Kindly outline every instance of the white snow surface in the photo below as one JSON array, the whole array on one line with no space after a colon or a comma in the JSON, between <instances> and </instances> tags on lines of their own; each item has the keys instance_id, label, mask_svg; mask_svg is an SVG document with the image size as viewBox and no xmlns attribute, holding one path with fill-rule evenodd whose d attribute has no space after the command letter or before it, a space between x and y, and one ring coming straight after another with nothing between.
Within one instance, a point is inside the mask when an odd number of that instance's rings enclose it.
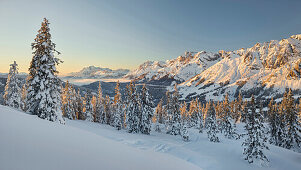
<instances>
[{"instance_id":1,"label":"white snow surface","mask_svg":"<svg viewBox=\"0 0 301 170\"><path fill-rule=\"evenodd\" d=\"M139 169L179 169L188 170L192 169L215 170L253 170L258 169L281 170L286 169L293 170L297 170L301 169L301 154L281 148L269 145L270 150L265 153L270 160L270 167L261 167L255 164L249 164L243 159L242 154L241 140L228 140L222 137L221 143L213 143L208 141L206 134L200 134L194 129L189 129L190 137L190 141L186 142L182 141L180 136L173 136L161 133L151 132L151 135L133 134L126 133L124 130L118 131L109 126L85 121L75 121L67 120L65 125L55 123L40 119L38 117L21 112L4 106L0 106L0 169L7 170L51 170L70 169L74 170L79 169L108 169L112 170L119 169L127 169L132 170Z\"/></svg>"}]
</instances>

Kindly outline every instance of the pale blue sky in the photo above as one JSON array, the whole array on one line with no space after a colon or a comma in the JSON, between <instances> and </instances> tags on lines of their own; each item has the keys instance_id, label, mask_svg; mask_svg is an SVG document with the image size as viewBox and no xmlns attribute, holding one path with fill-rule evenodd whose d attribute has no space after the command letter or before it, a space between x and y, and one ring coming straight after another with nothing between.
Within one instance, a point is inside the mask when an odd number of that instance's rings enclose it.
<instances>
[{"instance_id":1,"label":"pale blue sky","mask_svg":"<svg viewBox=\"0 0 301 170\"><path fill-rule=\"evenodd\" d=\"M135 68L146 60L163 60L175 58L186 51L197 51L204 50L208 51L229 50L252 46L257 42L286 38L293 34L301 34L301 1L297 0L278 1L274 0L255 1L239 0L208 1L194 0L94 0L50 0L46 1L40 0L0 0L0 72L7 72L10 63L16 60L20 67L20 71L26 72L32 57L31 45L43 18L47 17L51 23L50 27L53 40L57 45L57 50L61 52L64 63L59 67L59 71L63 73L75 71L79 71L82 67L91 65L114 68Z\"/></svg>"}]
</instances>

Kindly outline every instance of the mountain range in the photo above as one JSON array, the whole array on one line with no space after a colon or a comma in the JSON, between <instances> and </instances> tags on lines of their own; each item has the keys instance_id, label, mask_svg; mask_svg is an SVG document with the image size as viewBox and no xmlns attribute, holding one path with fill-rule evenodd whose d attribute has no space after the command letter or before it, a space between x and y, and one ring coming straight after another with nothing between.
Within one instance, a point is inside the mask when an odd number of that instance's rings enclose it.
<instances>
[{"instance_id":1,"label":"mountain range","mask_svg":"<svg viewBox=\"0 0 301 170\"><path fill-rule=\"evenodd\" d=\"M286 39L279 40L273 40L263 43L258 43L250 48L244 48L233 51L225 51L221 50L215 53L202 51L200 52L185 52L185 54L174 59L165 61L148 61L142 64L135 70L128 73L125 78L133 79L139 82L149 83L156 82L158 85L160 81L165 82L169 79L169 83L167 89L172 90L174 84L178 83L178 88L183 100L189 100L192 98L198 98L202 100L222 100L227 92L232 100L241 92L244 97L248 98L253 94L258 98L270 98L272 97L280 99L284 92L288 88L292 88L296 98L300 98L301 79L301 34L294 35Z\"/></svg>"},{"instance_id":2,"label":"mountain range","mask_svg":"<svg viewBox=\"0 0 301 170\"><path fill-rule=\"evenodd\" d=\"M67 78L76 78L85 79L83 78L90 79L105 79L120 78L127 74L130 70L126 69L121 69L113 70L109 68L105 68L93 66L84 67L84 68L78 72L74 72L70 73L65 76Z\"/></svg>"}]
</instances>

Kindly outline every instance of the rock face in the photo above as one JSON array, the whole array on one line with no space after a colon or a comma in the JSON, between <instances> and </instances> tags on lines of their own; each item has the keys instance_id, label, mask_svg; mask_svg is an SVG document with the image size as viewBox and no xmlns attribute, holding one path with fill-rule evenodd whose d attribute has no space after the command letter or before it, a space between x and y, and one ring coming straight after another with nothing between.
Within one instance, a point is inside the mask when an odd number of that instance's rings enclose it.
<instances>
[{"instance_id":1,"label":"rock face","mask_svg":"<svg viewBox=\"0 0 301 170\"><path fill-rule=\"evenodd\" d=\"M86 78L97 79L116 78L120 78L127 74L130 71L126 69L121 69L113 70L108 68L104 68L92 66L91 66L83 68L81 71L77 72L74 72L70 73L65 77L68 78Z\"/></svg>"},{"instance_id":2,"label":"rock face","mask_svg":"<svg viewBox=\"0 0 301 170\"><path fill-rule=\"evenodd\" d=\"M139 66L139 68L127 74L125 77L139 81L138 82L155 83L159 84L165 81L165 85L171 86L173 80L179 84L179 90L183 100L189 100L196 97L202 100L221 100L227 92L233 100L240 91L246 99L253 94L258 98L280 98L286 88L292 88L296 98L300 97L301 81L301 34L298 35L294 35L289 38L278 41L274 40L268 42L255 44L253 47L234 51L224 51L222 50L217 53L199 52L186 52L184 55L172 60L168 60L164 62L153 61L148 61ZM171 90L171 87L166 88Z\"/></svg>"}]
</instances>

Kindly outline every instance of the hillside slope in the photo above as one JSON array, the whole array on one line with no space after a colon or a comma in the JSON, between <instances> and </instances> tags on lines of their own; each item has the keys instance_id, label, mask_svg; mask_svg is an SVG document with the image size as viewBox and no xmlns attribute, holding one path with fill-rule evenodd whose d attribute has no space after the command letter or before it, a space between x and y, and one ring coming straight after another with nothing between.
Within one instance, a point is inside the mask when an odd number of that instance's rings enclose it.
<instances>
[{"instance_id":1,"label":"hillside slope","mask_svg":"<svg viewBox=\"0 0 301 170\"><path fill-rule=\"evenodd\" d=\"M73 121L67 120L65 125L56 124L15 110L4 106L0 106L0 132L1 136L0 145L0 169L10 170L11 169L17 170L54 169L58 170L62 169L66 170L70 169L74 170L79 169L141 169L177 169L230 170L253 170L257 169L268 170L282 170L284 169L297 170L301 168L301 154L282 148L269 145L270 149L266 154L270 160L270 167L261 167L256 164L248 164L242 157L242 149L241 144L242 140L229 140L219 136L222 143L213 143L208 141L206 133L200 134L197 129L189 129L190 137L190 141L186 142L182 141L180 136L176 136L168 135L163 133L151 132L151 135L134 134L130 134L123 130L119 131L109 126L85 121ZM239 123L238 128L242 129Z\"/></svg>"},{"instance_id":2,"label":"hillside slope","mask_svg":"<svg viewBox=\"0 0 301 170\"><path fill-rule=\"evenodd\" d=\"M199 168L185 161L168 155L147 150L142 150L128 146L84 130L66 125L62 125L47 121L12 109L4 106L0 106L0 132L1 136L0 145L0 170L60 170L81 170L85 169L94 170L105 169L116 170L125 169L132 170L149 169L147 170L160 169L199 169Z\"/></svg>"}]
</instances>

